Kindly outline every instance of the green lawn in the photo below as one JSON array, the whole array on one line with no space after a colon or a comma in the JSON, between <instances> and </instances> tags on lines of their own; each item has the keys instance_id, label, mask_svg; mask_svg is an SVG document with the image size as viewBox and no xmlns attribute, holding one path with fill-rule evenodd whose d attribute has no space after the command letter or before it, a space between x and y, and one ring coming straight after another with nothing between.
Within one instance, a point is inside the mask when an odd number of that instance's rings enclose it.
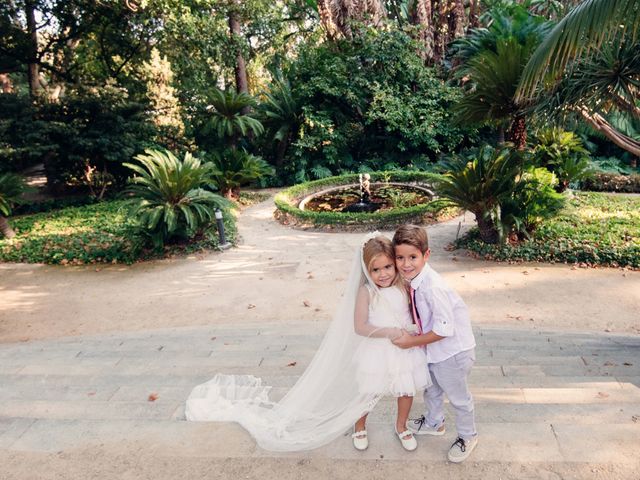
<instances>
[{"instance_id":1,"label":"green lawn","mask_svg":"<svg viewBox=\"0 0 640 480\"><path fill-rule=\"evenodd\" d=\"M109 201L78 207L70 207L44 213L40 213L11 218L10 223L18 235L10 240L0 239L0 261L12 262L63 264L116 263L132 263L141 259L156 258L177 253L183 253L218 248L218 238L215 225L194 241L188 244L168 246L162 251L155 251L144 247L142 239L136 235L134 222L127 218L123 201ZM235 220L227 214L225 221L228 240L233 242L235 238Z\"/></svg>"},{"instance_id":2,"label":"green lawn","mask_svg":"<svg viewBox=\"0 0 640 480\"><path fill-rule=\"evenodd\" d=\"M476 229L457 242L457 246L468 249L485 258L506 261L512 260L572 263L583 263L591 265L623 266L640 268L640 196L610 195L611 194L577 192L565 208L560 216L546 222L534 234L532 240L523 242L517 245L488 245L479 241Z\"/></svg>"}]
</instances>

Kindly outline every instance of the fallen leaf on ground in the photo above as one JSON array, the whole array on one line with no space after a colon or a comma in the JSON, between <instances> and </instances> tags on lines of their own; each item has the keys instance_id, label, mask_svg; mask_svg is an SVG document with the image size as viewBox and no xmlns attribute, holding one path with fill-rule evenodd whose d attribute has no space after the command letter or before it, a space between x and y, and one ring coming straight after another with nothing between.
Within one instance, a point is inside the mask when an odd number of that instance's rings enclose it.
<instances>
[{"instance_id":1,"label":"fallen leaf on ground","mask_svg":"<svg viewBox=\"0 0 640 480\"><path fill-rule=\"evenodd\" d=\"M291 367L296 366L297 362L295 361L289 363L288 362L287 367Z\"/></svg>"},{"instance_id":2,"label":"fallen leaf on ground","mask_svg":"<svg viewBox=\"0 0 640 480\"><path fill-rule=\"evenodd\" d=\"M315 277L311 274L309 274L307 278L309 279L313 279Z\"/></svg>"},{"instance_id":3,"label":"fallen leaf on ground","mask_svg":"<svg viewBox=\"0 0 640 480\"><path fill-rule=\"evenodd\" d=\"M247 307L248 309L252 309L256 307L257 306L253 304L249 304Z\"/></svg>"},{"instance_id":4,"label":"fallen leaf on ground","mask_svg":"<svg viewBox=\"0 0 640 480\"><path fill-rule=\"evenodd\" d=\"M218 337L215 336L211 337L212 342L214 340L216 340L216 338Z\"/></svg>"},{"instance_id":5,"label":"fallen leaf on ground","mask_svg":"<svg viewBox=\"0 0 640 480\"><path fill-rule=\"evenodd\" d=\"M635 423L637 423L640 418L640 416L636 415L633 415L632 417L632 421Z\"/></svg>"},{"instance_id":6,"label":"fallen leaf on ground","mask_svg":"<svg viewBox=\"0 0 640 480\"><path fill-rule=\"evenodd\" d=\"M522 274L527 275L529 274L529 272L525 270L526 271L522 271Z\"/></svg>"},{"instance_id":7,"label":"fallen leaf on ground","mask_svg":"<svg viewBox=\"0 0 640 480\"><path fill-rule=\"evenodd\" d=\"M149 394L148 399L149 402L153 402L157 400L159 396L158 395L158 394L154 392L154 393Z\"/></svg>"},{"instance_id":8,"label":"fallen leaf on ground","mask_svg":"<svg viewBox=\"0 0 640 480\"><path fill-rule=\"evenodd\" d=\"M607 361L602 365L605 366L617 366L617 364L611 361Z\"/></svg>"},{"instance_id":9,"label":"fallen leaf on ground","mask_svg":"<svg viewBox=\"0 0 640 480\"><path fill-rule=\"evenodd\" d=\"M303 303L304 306L307 307L311 307L311 303L308 300L304 300Z\"/></svg>"},{"instance_id":10,"label":"fallen leaf on ground","mask_svg":"<svg viewBox=\"0 0 640 480\"><path fill-rule=\"evenodd\" d=\"M624 362L623 365L626 366L632 366L633 364L629 362Z\"/></svg>"}]
</instances>

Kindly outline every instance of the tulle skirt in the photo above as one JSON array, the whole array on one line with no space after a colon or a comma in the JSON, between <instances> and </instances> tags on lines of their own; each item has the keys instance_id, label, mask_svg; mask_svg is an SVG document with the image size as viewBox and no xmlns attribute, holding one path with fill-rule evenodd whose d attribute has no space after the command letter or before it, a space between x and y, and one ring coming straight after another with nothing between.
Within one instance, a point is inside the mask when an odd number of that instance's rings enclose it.
<instances>
[{"instance_id":1,"label":"tulle skirt","mask_svg":"<svg viewBox=\"0 0 640 480\"><path fill-rule=\"evenodd\" d=\"M360 345L353 358L357 375L358 386L361 393L388 394L394 396L414 396L432 384L427 366L426 354L422 348L418 347L402 349L393 345L388 339L380 338L368 338Z\"/></svg>"}]
</instances>

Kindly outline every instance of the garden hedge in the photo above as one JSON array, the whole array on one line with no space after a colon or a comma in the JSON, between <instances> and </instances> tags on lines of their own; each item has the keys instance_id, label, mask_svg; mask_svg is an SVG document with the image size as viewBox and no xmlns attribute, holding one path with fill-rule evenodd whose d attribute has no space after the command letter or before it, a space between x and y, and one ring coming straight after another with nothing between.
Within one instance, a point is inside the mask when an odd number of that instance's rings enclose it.
<instances>
[{"instance_id":1,"label":"garden hedge","mask_svg":"<svg viewBox=\"0 0 640 480\"><path fill-rule=\"evenodd\" d=\"M347 174L303 183L286 189L275 196L275 203L277 208L276 218L283 223L306 227L347 227L351 229L359 227L365 229L394 227L400 224L410 222L421 223L429 219L435 219L437 214L442 208L440 202L435 201L415 206L379 212L367 213L317 212L298 209L298 204L304 197L332 186L337 187L352 184L357 184L359 180L359 174ZM391 182L398 182L430 188L438 176L437 174L413 171L392 171L388 172L368 172L371 176L370 183Z\"/></svg>"}]
</instances>

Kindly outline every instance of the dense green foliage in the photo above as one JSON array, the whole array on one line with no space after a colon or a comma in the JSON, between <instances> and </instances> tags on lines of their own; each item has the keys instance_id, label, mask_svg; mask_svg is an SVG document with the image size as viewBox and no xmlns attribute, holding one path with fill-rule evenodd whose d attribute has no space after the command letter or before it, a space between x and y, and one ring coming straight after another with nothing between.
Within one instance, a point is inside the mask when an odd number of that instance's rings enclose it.
<instances>
[{"instance_id":1,"label":"dense green foliage","mask_svg":"<svg viewBox=\"0 0 640 480\"><path fill-rule=\"evenodd\" d=\"M215 226L206 230L194 241L188 244L178 244L167 246L161 250L144 248L144 239L138 235L135 220L127 216L127 204L123 201L107 201L79 207L70 207L54 211L13 218L13 222L17 235L11 240L0 240L0 261L72 265L109 263L133 263L139 260L157 258L175 254L214 249L219 248L218 235ZM227 241L235 242L236 234L234 215L225 214L224 219Z\"/></svg>"},{"instance_id":2,"label":"dense green foliage","mask_svg":"<svg viewBox=\"0 0 640 480\"><path fill-rule=\"evenodd\" d=\"M546 221L534 233L532 239L512 244L489 245L479 240L477 230L458 240L457 246L474 251L484 258L505 261L534 261L566 263L580 263L591 265L626 266L640 269L640 198L592 193L578 193L567 204L560 216Z\"/></svg>"},{"instance_id":3,"label":"dense green foliage","mask_svg":"<svg viewBox=\"0 0 640 480\"><path fill-rule=\"evenodd\" d=\"M261 158L250 154L242 149L226 149L220 152L216 152L209 157L215 169L212 178L215 188L221 192L225 197L237 199L239 194L240 187L250 183L273 175L273 168L265 161Z\"/></svg>"},{"instance_id":4,"label":"dense green foliage","mask_svg":"<svg viewBox=\"0 0 640 480\"><path fill-rule=\"evenodd\" d=\"M204 189L218 172L211 163L202 164L200 160L187 153L182 161L177 158L169 151L146 150L145 154L138 155L134 158L142 165L126 163L137 175L131 179L131 184L125 192L132 197L128 200L130 208L129 216L135 218L142 234L148 237L156 248L178 240L186 240L202 232L213 223L215 210L229 206L228 202L220 196Z\"/></svg>"},{"instance_id":5,"label":"dense green foliage","mask_svg":"<svg viewBox=\"0 0 640 480\"><path fill-rule=\"evenodd\" d=\"M557 213L562 206L562 197L555 192L553 187L557 184L556 177L545 169L536 167L529 156L510 148L496 149L485 147L466 155L454 156L447 164L448 170L436 184L437 194L459 207L471 211L475 216L482 240L488 243L494 243L507 240L512 233L528 236L541 222Z\"/></svg>"},{"instance_id":6,"label":"dense green foliage","mask_svg":"<svg viewBox=\"0 0 640 480\"><path fill-rule=\"evenodd\" d=\"M368 31L352 41L301 46L298 58L291 64L287 74L291 87L291 100L287 109L287 123L298 127L291 139L286 161L278 173L281 179L288 183L367 169L406 167L424 155L434 160L438 154L456 149L463 143L466 131L452 125L449 108L459 97L459 89L447 86L434 70L424 67L409 36L399 31ZM302 119L295 121L296 112L302 112Z\"/></svg>"},{"instance_id":7,"label":"dense green foliage","mask_svg":"<svg viewBox=\"0 0 640 480\"><path fill-rule=\"evenodd\" d=\"M567 189L569 184L577 182L590 176L592 172L588 152L580 139L575 133L565 131L555 128L547 128L536 133L533 144L532 152L535 164L554 173L558 179L558 185L557 190L561 192Z\"/></svg>"}]
</instances>

